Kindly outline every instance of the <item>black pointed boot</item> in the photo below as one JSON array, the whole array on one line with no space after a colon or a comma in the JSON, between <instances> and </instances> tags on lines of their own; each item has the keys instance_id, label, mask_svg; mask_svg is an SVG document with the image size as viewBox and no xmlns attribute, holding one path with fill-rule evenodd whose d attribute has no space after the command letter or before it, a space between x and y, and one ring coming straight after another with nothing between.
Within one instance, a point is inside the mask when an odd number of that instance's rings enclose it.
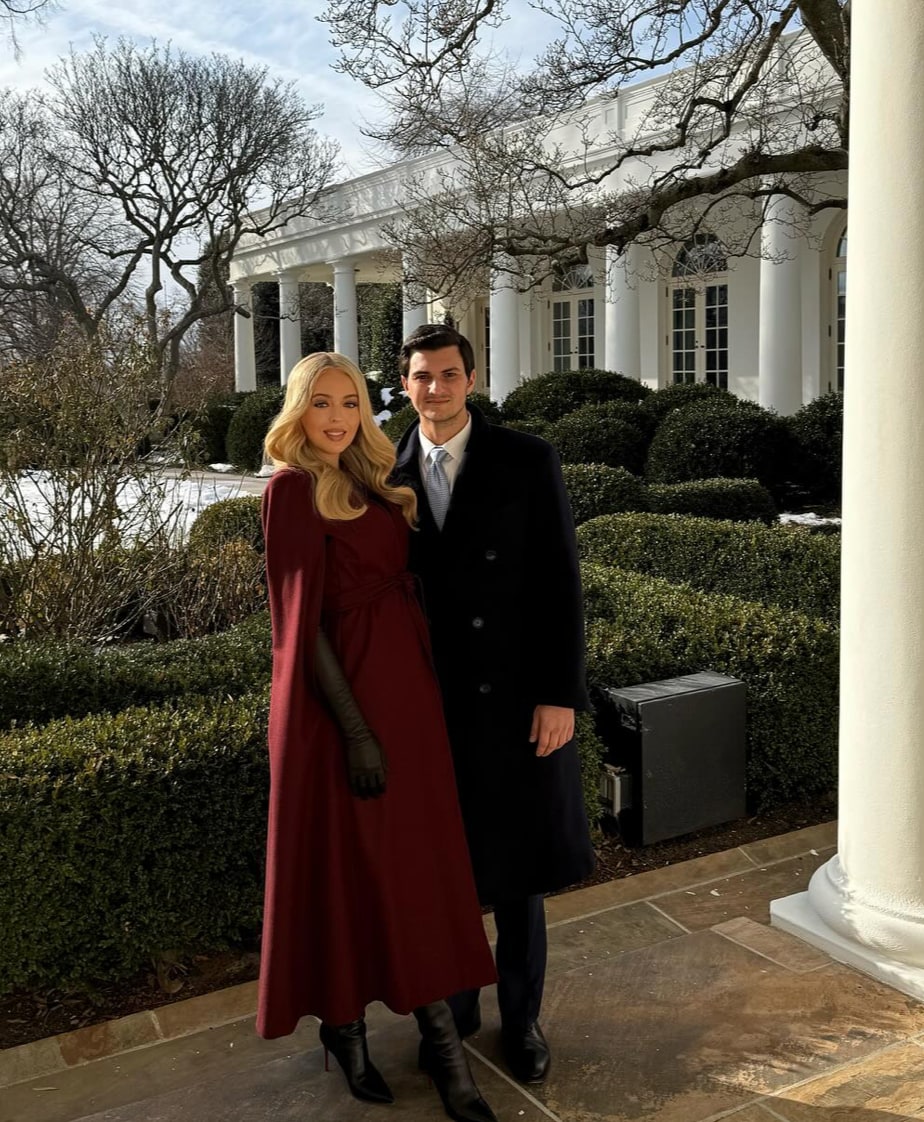
<instances>
[{"instance_id":1,"label":"black pointed boot","mask_svg":"<svg viewBox=\"0 0 924 1122\"><path fill-rule=\"evenodd\" d=\"M456 1122L497 1122L496 1116L482 1097L472 1077L467 1060L449 1005L443 1000L414 1010L422 1038L421 1057L424 1061L425 1069L436 1086L447 1115Z\"/></svg>"},{"instance_id":2,"label":"black pointed boot","mask_svg":"<svg viewBox=\"0 0 924 1122\"><path fill-rule=\"evenodd\" d=\"M370 1060L366 1040L366 1027L363 1018L344 1025L321 1024L319 1034L325 1053L325 1070L328 1070L328 1053L332 1054L342 1069L351 1093L358 1099L369 1102L389 1104L394 1102L394 1096L382 1076Z\"/></svg>"}]
</instances>

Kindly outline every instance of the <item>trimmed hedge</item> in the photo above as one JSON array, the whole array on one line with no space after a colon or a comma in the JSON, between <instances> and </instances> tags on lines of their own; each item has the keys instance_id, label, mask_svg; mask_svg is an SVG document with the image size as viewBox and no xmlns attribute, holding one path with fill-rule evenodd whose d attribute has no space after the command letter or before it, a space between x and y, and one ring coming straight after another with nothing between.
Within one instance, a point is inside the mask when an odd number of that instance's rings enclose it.
<instances>
[{"instance_id":1,"label":"trimmed hedge","mask_svg":"<svg viewBox=\"0 0 924 1122\"><path fill-rule=\"evenodd\" d=\"M624 468L636 474L640 473L644 464L649 438L645 431L625 417L624 408L627 403L616 402L586 405L568 414L549 426L545 436L556 447L563 462L581 464L594 463Z\"/></svg>"},{"instance_id":2,"label":"trimmed hedge","mask_svg":"<svg viewBox=\"0 0 924 1122\"><path fill-rule=\"evenodd\" d=\"M584 560L687 583L700 590L730 594L837 622L839 609L840 540L836 537L810 534L796 527L739 523L673 515L638 513L599 517L583 524L577 531L579 554Z\"/></svg>"},{"instance_id":3,"label":"trimmed hedge","mask_svg":"<svg viewBox=\"0 0 924 1122\"><path fill-rule=\"evenodd\" d=\"M838 503L841 497L843 421L843 394L835 390L804 405L787 421L796 441L799 483L808 495L817 500Z\"/></svg>"},{"instance_id":4,"label":"trimmed hedge","mask_svg":"<svg viewBox=\"0 0 924 1122\"><path fill-rule=\"evenodd\" d=\"M607 750L605 745L596 732L593 719L589 713L577 712L575 723L575 731L581 771L583 797L589 825L593 828L599 824L603 811L599 790L599 779L602 766Z\"/></svg>"},{"instance_id":5,"label":"trimmed hedge","mask_svg":"<svg viewBox=\"0 0 924 1122\"><path fill-rule=\"evenodd\" d=\"M227 454L230 462L241 472L256 473L263 463L263 445L270 424L282 407L285 395L284 387L271 386L254 391L239 405L232 418L227 432Z\"/></svg>"},{"instance_id":6,"label":"trimmed hedge","mask_svg":"<svg viewBox=\"0 0 924 1122\"><path fill-rule=\"evenodd\" d=\"M143 642L99 650L87 644L15 641L0 646L0 729L28 722L40 723L66 716L75 718L98 712L111 712L189 695L236 696L269 682L272 656L269 614L263 611L228 630L199 639L177 640L167 643Z\"/></svg>"},{"instance_id":7,"label":"trimmed hedge","mask_svg":"<svg viewBox=\"0 0 924 1122\"><path fill-rule=\"evenodd\" d=\"M784 492L795 472L795 442L785 420L755 403L736 399L725 401L720 396L714 400L710 398L670 412L657 430L651 443L644 473L650 482L673 483L694 479L729 478L756 478L776 496Z\"/></svg>"},{"instance_id":8,"label":"trimmed hedge","mask_svg":"<svg viewBox=\"0 0 924 1122\"><path fill-rule=\"evenodd\" d=\"M579 524L601 515L631 511L643 511L649 509L648 489L642 481L623 468L597 464L576 464L564 463L561 468L575 523Z\"/></svg>"},{"instance_id":9,"label":"trimmed hedge","mask_svg":"<svg viewBox=\"0 0 924 1122\"><path fill-rule=\"evenodd\" d=\"M643 407L658 424L662 422L668 414L677 409L707 400L712 403L721 404L733 404L739 399L728 391L706 382L682 383L668 385L652 392L642 403Z\"/></svg>"},{"instance_id":10,"label":"trimmed hedge","mask_svg":"<svg viewBox=\"0 0 924 1122\"><path fill-rule=\"evenodd\" d=\"M268 782L266 759L267 696L261 692L230 701L213 697L180 707L145 708L54 722L41 729L20 730L0 736L0 798L5 826L0 834L0 899L16 903L0 912L0 992L15 986L76 986L128 976L160 953L215 949L256 930L260 915Z\"/></svg>"},{"instance_id":11,"label":"trimmed hedge","mask_svg":"<svg viewBox=\"0 0 924 1122\"><path fill-rule=\"evenodd\" d=\"M393 443L397 444L407 430L417 419L417 413L413 406L409 404L401 408L382 424L382 430ZM501 408L485 394L478 392L472 392L467 399L482 412L489 423L494 424L501 424Z\"/></svg>"},{"instance_id":12,"label":"trimmed hedge","mask_svg":"<svg viewBox=\"0 0 924 1122\"><path fill-rule=\"evenodd\" d=\"M198 437L199 443L197 458L205 464L227 462L227 434L233 415L248 393L236 392L209 401L200 409L192 419L192 428Z\"/></svg>"},{"instance_id":13,"label":"trimmed hedge","mask_svg":"<svg viewBox=\"0 0 924 1122\"><path fill-rule=\"evenodd\" d=\"M836 778L838 706L837 692L838 636L836 628L818 618L723 595L710 594L664 580L606 566L587 564L582 566L588 624L588 676L593 688L628 686L706 670L716 671L743 680L747 689L748 803L753 809L830 790Z\"/></svg>"},{"instance_id":14,"label":"trimmed hedge","mask_svg":"<svg viewBox=\"0 0 924 1122\"><path fill-rule=\"evenodd\" d=\"M715 478L704 480L694 480L676 484L650 484L648 490L651 511L663 514L673 513L733 521L758 521L771 524L777 521L777 510L772 494L756 480Z\"/></svg>"},{"instance_id":15,"label":"trimmed hedge","mask_svg":"<svg viewBox=\"0 0 924 1122\"><path fill-rule=\"evenodd\" d=\"M524 380L505 397L502 409L504 419L510 421L540 418L546 421L555 421L586 404L618 400L638 403L653 392L639 381L618 373L602 370L588 369L576 371L546 373Z\"/></svg>"},{"instance_id":16,"label":"trimmed hedge","mask_svg":"<svg viewBox=\"0 0 924 1122\"><path fill-rule=\"evenodd\" d=\"M194 553L216 552L232 541L243 541L259 553L263 553L265 549L261 519L261 497L245 495L217 501L209 505L197 516L190 529L188 543L190 551Z\"/></svg>"}]
</instances>

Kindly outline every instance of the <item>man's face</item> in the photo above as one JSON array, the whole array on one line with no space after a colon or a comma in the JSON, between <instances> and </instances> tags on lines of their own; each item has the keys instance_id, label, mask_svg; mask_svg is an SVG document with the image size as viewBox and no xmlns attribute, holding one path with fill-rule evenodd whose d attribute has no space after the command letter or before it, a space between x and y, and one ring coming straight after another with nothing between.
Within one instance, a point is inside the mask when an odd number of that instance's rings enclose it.
<instances>
[{"instance_id":1,"label":"man's face","mask_svg":"<svg viewBox=\"0 0 924 1122\"><path fill-rule=\"evenodd\" d=\"M463 360L458 347L453 345L435 350L416 351L411 354L407 377L402 377L402 384L407 391L411 402L421 417L438 426L448 426L456 424L465 417L467 395L473 390L475 382L475 371L466 377Z\"/></svg>"}]
</instances>

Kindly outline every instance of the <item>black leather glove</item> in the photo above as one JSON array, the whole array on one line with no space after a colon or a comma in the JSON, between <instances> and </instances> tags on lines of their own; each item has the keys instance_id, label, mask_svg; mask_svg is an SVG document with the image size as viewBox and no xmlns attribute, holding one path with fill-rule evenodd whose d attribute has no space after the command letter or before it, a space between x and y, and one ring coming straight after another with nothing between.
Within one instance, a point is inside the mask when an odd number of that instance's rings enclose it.
<instances>
[{"instance_id":1,"label":"black leather glove","mask_svg":"<svg viewBox=\"0 0 924 1122\"><path fill-rule=\"evenodd\" d=\"M387 767L383 750L366 724L331 646L323 631L319 630L316 649L316 677L322 694L328 702L344 738L346 763L350 788L353 794L360 798L374 798L384 793Z\"/></svg>"}]
</instances>

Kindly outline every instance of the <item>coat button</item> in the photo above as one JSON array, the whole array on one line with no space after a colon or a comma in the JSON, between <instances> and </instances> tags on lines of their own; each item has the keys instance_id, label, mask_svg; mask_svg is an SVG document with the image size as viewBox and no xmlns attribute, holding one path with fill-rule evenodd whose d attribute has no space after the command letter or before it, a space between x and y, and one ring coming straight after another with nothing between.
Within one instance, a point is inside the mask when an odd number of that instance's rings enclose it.
<instances>
[{"instance_id":1,"label":"coat button","mask_svg":"<svg viewBox=\"0 0 924 1122\"><path fill-rule=\"evenodd\" d=\"M476 617L472 619L472 626L476 629L480 629L484 627L484 619L481 617Z\"/></svg>"},{"instance_id":2,"label":"coat button","mask_svg":"<svg viewBox=\"0 0 924 1122\"><path fill-rule=\"evenodd\" d=\"M480 693L484 695L489 694L492 688L489 683L481 683L478 688Z\"/></svg>"},{"instance_id":3,"label":"coat button","mask_svg":"<svg viewBox=\"0 0 924 1122\"><path fill-rule=\"evenodd\" d=\"M488 549L485 553L485 559L489 561L494 561L497 557L497 551L493 549Z\"/></svg>"}]
</instances>

